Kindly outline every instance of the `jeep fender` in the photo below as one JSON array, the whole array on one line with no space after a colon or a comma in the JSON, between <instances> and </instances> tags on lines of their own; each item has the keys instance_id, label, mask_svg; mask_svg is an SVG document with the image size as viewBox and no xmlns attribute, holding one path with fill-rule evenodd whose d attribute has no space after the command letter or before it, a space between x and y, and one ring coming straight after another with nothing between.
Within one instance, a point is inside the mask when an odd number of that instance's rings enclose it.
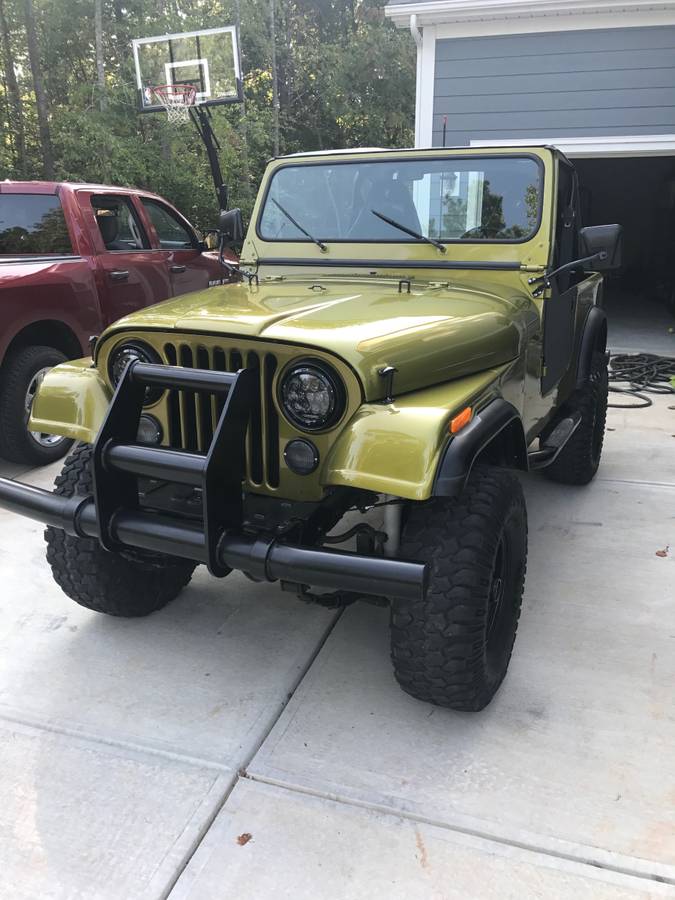
<instances>
[{"instance_id":1,"label":"jeep fender","mask_svg":"<svg viewBox=\"0 0 675 900\"><path fill-rule=\"evenodd\" d=\"M597 351L605 352L607 343L607 319L605 311L597 306L593 306L587 315L581 340L577 365L575 387L579 388L583 386L590 376L593 353Z\"/></svg>"},{"instance_id":2,"label":"jeep fender","mask_svg":"<svg viewBox=\"0 0 675 900\"><path fill-rule=\"evenodd\" d=\"M434 496L456 496L462 491L473 466L480 456L491 463L511 468L528 470L527 446L523 425L518 410L504 399L498 398L488 404L448 443L438 468L433 489Z\"/></svg>"},{"instance_id":3,"label":"jeep fender","mask_svg":"<svg viewBox=\"0 0 675 900\"><path fill-rule=\"evenodd\" d=\"M92 368L92 359L86 358L60 364L47 373L41 384L33 404L30 425L33 430L60 435L87 443L93 443L106 415L112 396L112 392L96 368Z\"/></svg>"},{"instance_id":4,"label":"jeep fender","mask_svg":"<svg viewBox=\"0 0 675 900\"><path fill-rule=\"evenodd\" d=\"M449 440L448 424L451 418L467 406L483 403L497 391L500 378L508 367L504 366L395 398L393 403L372 402L363 404L343 429L324 464L321 480L324 486L345 486L420 501L428 499L434 494L434 483ZM518 411L506 403L516 416Z\"/></svg>"}]
</instances>

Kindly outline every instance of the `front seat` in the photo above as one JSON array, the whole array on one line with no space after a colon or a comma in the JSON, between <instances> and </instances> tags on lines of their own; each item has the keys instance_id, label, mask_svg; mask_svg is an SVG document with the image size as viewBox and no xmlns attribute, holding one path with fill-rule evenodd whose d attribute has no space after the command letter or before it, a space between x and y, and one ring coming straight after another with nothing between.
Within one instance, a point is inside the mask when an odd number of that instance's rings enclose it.
<instances>
[{"instance_id":1,"label":"front seat","mask_svg":"<svg viewBox=\"0 0 675 900\"><path fill-rule=\"evenodd\" d=\"M129 244L117 240L119 229L118 217L115 215L98 216L97 221L106 249L111 250L130 250Z\"/></svg>"}]
</instances>

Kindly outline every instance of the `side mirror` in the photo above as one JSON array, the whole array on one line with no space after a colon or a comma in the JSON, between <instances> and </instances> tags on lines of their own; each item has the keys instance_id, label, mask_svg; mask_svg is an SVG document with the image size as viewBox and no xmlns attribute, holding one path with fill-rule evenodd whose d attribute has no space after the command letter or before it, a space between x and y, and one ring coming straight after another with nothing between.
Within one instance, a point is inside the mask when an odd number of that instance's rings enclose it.
<instances>
[{"instance_id":1,"label":"side mirror","mask_svg":"<svg viewBox=\"0 0 675 900\"><path fill-rule=\"evenodd\" d=\"M227 211L221 210L219 221L219 231L227 244L242 244L244 237L244 230L242 214L240 209L236 208Z\"/></svg>"},{"instance_id":2,"label":"side mirror","mask_svg":"<svg viewBox=\"0 0 675 900\"><path fill-rule=\"evenodd\" d=\"M580 229L581 251L584 257L597 257L594 261L587 266L596 271L603 271L615 269L621 266L622 258L622 226L618 224L589 226Z\"/></svg>"}]
</instances>

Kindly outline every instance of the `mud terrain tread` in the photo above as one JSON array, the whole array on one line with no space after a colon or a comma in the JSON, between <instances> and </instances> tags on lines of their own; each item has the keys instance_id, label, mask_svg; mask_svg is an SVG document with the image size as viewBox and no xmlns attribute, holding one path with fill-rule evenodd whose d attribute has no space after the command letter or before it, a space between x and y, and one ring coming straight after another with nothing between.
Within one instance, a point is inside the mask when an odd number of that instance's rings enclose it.
<instances>
[{"instance_id":1,"label":"mud terrain tread","mask_svg":"<svg viewBox=\"0 0 675 900\"><path fill-rule=\"evenodd\" d=\"M173 600L190 581L196 565L192 562L158 554L124 554L108 552L94 538L79 538L68 535L60 529L49 527L44 531L47 548L47 559L52 569L54 579L68 597L90 610L120 617L141 617L160 609ZM66 461L62 471L55 481L55 493L67 496L91 494L92 488L91 462L92 450L90 445L78 445Z\"/></svg>"},{"instance_id":2,"label":"mud terrain tread","mask_svg":"<svg viewBox=\"0 0 675 900\"><path fill-rule=\"evenodd\" d=\"M474 469L463 494L454 500L439 498L412 508L405 528L399 555L403 558L425 560L433 566L430 585L425 601L394 600L392 604L391 619L392 659L397 680L406 692L419 699L457 710L476 711L487 705L505 676L515 639L520 612L525 575L527 523L524 497L518 479L508 471L487 467ZM486 633L487 601L496 549L503 524L513 514L521 523L525 554L520 564L520 571L514 574L513 625L501 647L498 671L489 672L486 660Z\"/></svg>"},{"instance_id":3,"label":"mud terrain tread","mask_svg":"<svg viewBox=\"0 0 675 900\"><path fill-rule=\"evenodd\" d=\"M578 410L581 414L582 422L554 462L542 470L546 477L557 482L570 485L584 485L590 482L598 470L604 438L608 397L608 373L605 353L596 352L593 356L589 378L586 384L575 392L565 406L565 410ZM599 433L594 449L594 433L597 428Z\"/></svg>"}]
</instances>

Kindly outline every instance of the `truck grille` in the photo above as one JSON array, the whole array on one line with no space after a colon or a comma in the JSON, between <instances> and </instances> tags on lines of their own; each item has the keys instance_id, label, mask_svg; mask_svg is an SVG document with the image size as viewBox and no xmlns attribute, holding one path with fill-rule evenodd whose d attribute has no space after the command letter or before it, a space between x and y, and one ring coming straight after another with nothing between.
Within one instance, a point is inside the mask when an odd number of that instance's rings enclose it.
<instances>
[{"instance_id":1,"label":"truck grille","mask_svg":"<svg viewBox=\"0 0 675 900\"><path fill-rule=\"evenodd\" d=\"M254 485L279 486L279 427L278 416L272 397L272 384L278 361L274 354L249 351L243 353L236 349L222 347L167 343L163 348L168 365L226 372L235 372L243 367L257 371L259 390L252 405L246 440L247 480ZM167 409L168 419L168 445L173 448L202 452L208 451L224 401L224 397L204 392L173 390L168 393Z\"/></svg>"}]
</instances>

